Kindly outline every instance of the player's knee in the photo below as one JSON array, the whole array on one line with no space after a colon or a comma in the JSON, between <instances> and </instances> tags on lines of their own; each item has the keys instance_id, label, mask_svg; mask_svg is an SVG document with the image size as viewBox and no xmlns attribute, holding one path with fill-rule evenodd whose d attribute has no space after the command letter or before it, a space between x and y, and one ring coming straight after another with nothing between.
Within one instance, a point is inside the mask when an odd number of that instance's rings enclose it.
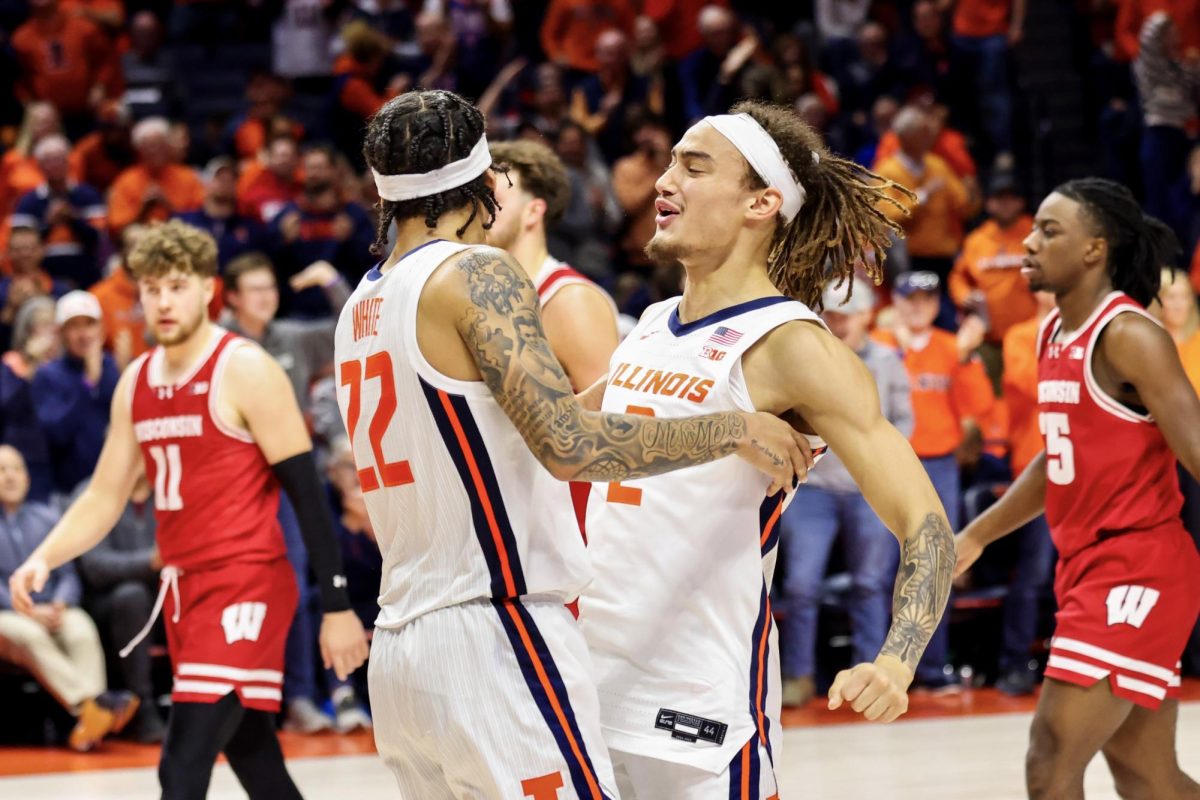
<instances>
[{"instance_id":1,"label":"player's knee","mask_svg":"<svg viewBox=\"0 0 1200 800\"><path fill-rule=\"evenodd\" d=\"M1058 795L1065 779L1069 778L1062 762L1062 749L1060 736L1051 726L1036 717L1031 728L1029 746L1026 755L1026 780L1029 797L1033 800L1040 800L1052 798Z\"/></svg>"}]
</instances>

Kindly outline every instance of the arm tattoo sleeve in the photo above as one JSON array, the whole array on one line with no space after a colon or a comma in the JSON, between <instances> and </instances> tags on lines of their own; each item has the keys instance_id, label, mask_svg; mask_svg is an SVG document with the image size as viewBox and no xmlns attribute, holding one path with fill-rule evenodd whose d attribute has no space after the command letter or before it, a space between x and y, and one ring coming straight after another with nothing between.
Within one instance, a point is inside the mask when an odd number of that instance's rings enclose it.
<instances>
[{"instance_id":1,"label":"arm tattoo sleeve","mask_svg":"<svg viewBox=\"0 0 1200 800\"><path fill-rule=\"evenodd\" d=\"M915 536L909 537L903 544L899 571L893 596L893 623L879 655L894 655L914 671L938 624L948 601L955 558L954 539L944 517L931 512L924 519Z\"/></svg>"},{"instance_id":2,"label":"arm tattoo sleeve","mask_svg":"<svg viewBox=\"0 0 1200 800\"><path fill-rule=\"evenodd\" d=\"M540 461L579 480L606 481L643 477L713 460L732 453L746 433L746 420L735 412L668 420L642 416L591 412L582 409L563 370L548 346L537 310L538 302L535 288L503 251L481 247L461 257L456 265L466 280L470 303L457 326L490 391Z\"/></svg>"}]
</instances>

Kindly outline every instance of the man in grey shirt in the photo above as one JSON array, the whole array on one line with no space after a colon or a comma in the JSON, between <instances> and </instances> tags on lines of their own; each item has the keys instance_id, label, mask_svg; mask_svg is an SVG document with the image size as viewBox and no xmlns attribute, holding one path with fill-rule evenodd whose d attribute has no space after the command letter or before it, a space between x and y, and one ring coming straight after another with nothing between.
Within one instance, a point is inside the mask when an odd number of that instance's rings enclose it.
<instances>
[{"instance_id":1,"label":"man in grey shirt","mask_svg":"<svg viewBox=\"0 0 1200 800\"><path fill-rule=\"evenodd\" d=\"M784 706L804 705L815 694L815 657L817 624L822 585L832 546L841 533L846 562L852 577L850 612L855 663L872 660L886 639L890 616L890 596L897 569L898 547L895 540L865 500L852 477L834 454L828 453L797 492L780 521L786 569L785 589L787 614L781 626ZM872 286L860 280L848 301L846 287L825 290L823 318L833 333L862 358L878 386L883 415L905 436L910 435L914 426L908 375L899 354L869 339L873 303Z\"/></svg>"}]
</instances>

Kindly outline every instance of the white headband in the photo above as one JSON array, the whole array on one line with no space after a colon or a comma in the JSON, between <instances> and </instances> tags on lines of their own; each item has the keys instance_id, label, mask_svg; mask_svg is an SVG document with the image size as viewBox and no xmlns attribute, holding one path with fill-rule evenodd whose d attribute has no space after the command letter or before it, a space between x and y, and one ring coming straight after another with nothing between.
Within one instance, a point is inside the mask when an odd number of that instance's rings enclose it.
<instances>
[{"instance_id":1,"label":"white headband","mask_svg":"<svg viewBox=\"0 0 1200 800\"><path fill-rule=\"evenodd\" d=\"M486 137L482 135L467 157L426 173L416 174L383 175L371 168L379 196L383 200L396 202L429 196L462 186L481 175L491 166L492 161Z\"/></svg>"},{"instance_id":2,"label":"white headband","mask_svg":"<svg viewBox=\"0 0 1200 800\"><path fill-rule=\"evenodd\" d=\"M787 164L776 142L755 119L747 113L732 115L707 116L703 119L725 137L745 158L752 168L768 186L779 190L783 198L781 213L786 222L790 222L800 210L806 200L806 191ZM814 151L814 162L820 159Z\"/></svg>"}]
</instances>

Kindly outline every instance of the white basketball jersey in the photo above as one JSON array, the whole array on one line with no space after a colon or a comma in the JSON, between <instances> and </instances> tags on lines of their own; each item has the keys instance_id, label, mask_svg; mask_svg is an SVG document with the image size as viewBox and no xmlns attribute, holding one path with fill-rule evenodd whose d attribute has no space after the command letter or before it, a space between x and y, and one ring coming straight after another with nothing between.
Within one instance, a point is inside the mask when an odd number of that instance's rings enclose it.
<instances>
[{"instance_id":1,"label":"white basketball jersey","mask_svg":"<svg viewBox=\"0 0 1200 800\"><path fill-rule=\"evenodd\" d=\"M377 626L396 629L428 611L473 600L539 596L564 602L574 599L592 575L574 518L566 484L553 480L532 454L483 382L455 380L440 373L425 359L417 344L417 308L426 281L443 262L471 246L437 240L411 251L385 274L373 267L342 310L335 337L339 405L350 439L367 507L384 560Z\"/></svg>"},{"instance_id":2,"label":"white basketball jersey","mask_svg":"<svg viewBox=\"0 0 1200 800\"><path fill-rule=\"evenodd\" d=\"M768 747L778 745L780 702L778 652L768 599L779 535L778 518L790 493L766 497L769 479L742 459L734 456L646 479L595 486L588 516L589 549L597 575L580 600L581 620L596 667L605 736L611 750L639 753L720 773L756 732ZM602 410L668 417L753 409L740 364L745 352L771 330L791 320L821 320L803 304L779 296L742 303L685 325L678 321L679 298L652 305L612 357ZM815 452L824 452L824 443L810 436Z\"/></svg>"}]
</instances>

